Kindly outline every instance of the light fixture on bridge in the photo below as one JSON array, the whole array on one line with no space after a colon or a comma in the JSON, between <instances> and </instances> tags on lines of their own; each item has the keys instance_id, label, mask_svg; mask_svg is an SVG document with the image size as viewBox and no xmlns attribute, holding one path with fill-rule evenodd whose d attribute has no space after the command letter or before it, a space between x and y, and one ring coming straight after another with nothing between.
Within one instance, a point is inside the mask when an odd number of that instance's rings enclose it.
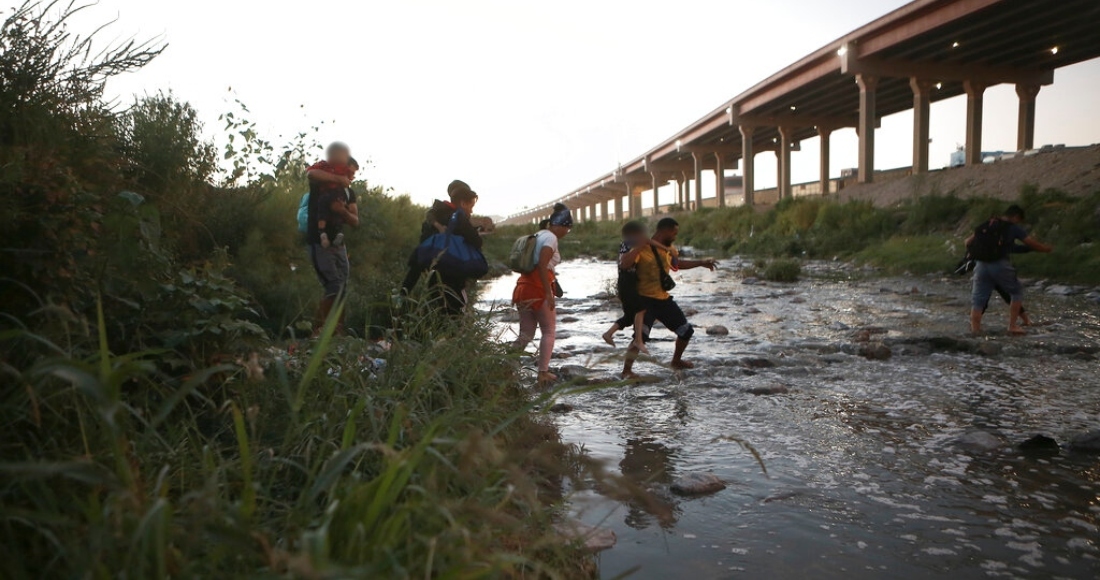
<instances>
[{"instance_id":1,"label":"light fixture on bridge","mask_svg":"<svg viewBox=\"0 0 1100 580\"><path fill-rule=\"evenodd\" d=\"M942 83L938 82L937 82L935 86L935 87L937 90L942 89Z\"/></svg>"},{"instance_id":2,"label":"light fixture on bridge","mask_svg":"<svg viewBox=\"0 0 1100 580\"><path fill-rule=\"evenodd\" d=\"M1052 55L1056 55L1059 51L1059 47L1055 46L1056 47L1052 47L1050 51Z\"/></svg>"},{"instance_id":3,"label":"light fixture on bridge","mask_svg":"<svg viewBox=\"0 0 1100 580\"><path fill-rule=\"evenodd\" d=\"M793 105L789 107L791 111L795 111L797 108L797 107Z\"/></svg>"},{"instance_id":4,"label":"light fixture on bridge","mask_svg":"<svg viewBox=\"0 0 1100 580\"><path fill-rule=\"evenodd\" d=\"M952 48L958 48L959 46L959 41L958 43L957 41L952 43Z\"/></svg>"},{"instance_id":5,"label":"light fixture on bridge","mask_svg":"<svg viewBox=\"0 0 1100 580\"><path fill-rule=\"evenodd\" d=\"M682 141L679 139L677 139L676 142L676 147L678 151L680 149L682 145Z\"/></svg>"},{"instance_id":6,"label":"light fixture on bridge","mask_svg":"<svg viewBox=\"0 0 1100 580\"><path fill-rule=\"evenodd\" d=\"M837 51L837 55L843 57L847 52L847 47L846 45L842 45Z\"/></svg>"}]
</instances>

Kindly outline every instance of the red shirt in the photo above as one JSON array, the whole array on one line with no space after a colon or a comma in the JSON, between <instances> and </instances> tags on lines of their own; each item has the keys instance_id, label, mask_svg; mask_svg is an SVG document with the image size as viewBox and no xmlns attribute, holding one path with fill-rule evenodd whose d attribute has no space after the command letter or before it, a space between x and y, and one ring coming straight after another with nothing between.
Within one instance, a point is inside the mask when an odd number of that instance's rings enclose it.
<instances>
[{"instance_id":1,"label":"red shirt","mask_svg":"<svg viewBox=\"0 0 1100 580\"><path fill-rule=\"evenodd\" d=\"M306 171L319 170L345 177L349 179L354 179L355 171L346 165L339 165L330 163L326 160L322 160L310 166ZM338 189L343 189L338 184L327 182L316 182L320 188L325 190Z\"/></svg>"}]
</instances>

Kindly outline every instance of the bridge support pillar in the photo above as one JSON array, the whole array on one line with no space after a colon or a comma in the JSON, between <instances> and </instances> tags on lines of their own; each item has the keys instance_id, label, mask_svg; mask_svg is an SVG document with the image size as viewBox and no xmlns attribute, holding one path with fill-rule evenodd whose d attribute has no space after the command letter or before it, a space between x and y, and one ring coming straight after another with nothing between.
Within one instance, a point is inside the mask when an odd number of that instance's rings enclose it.
<instances>
[{"instance_id":1,"label":"bridge support pillar","mask_svg":"<svg viewBox=\"0 0 1100 580\"><path fill-rule=\"evenodd\" d=\"M780 200L794 197L791 188L791 163L792 139L795 129L794 127L779 127L778 130L781 137L779 145L779 181L777 186Z\"/></svg>"},{"instance_id":2,"label":"bridge support pillar","mask_svg":"<svg viewBox=\"0 0 1100 580\"><path fill-rule=\"evenodd\" d=\"M605 200L600 203L600 217L601 221L609 221L608 208L608 202L609 201Z\"/></svg>"},{"instance_id":3,"label":"bridge support pillar","mask_svg":"<svg viewBox=\"0 0 1100 580\"><path fill-rule=\"evenodd\" d=\"M620 193L614 200L615 218L617 222L622 222L624 218L623 197Z\"/></svg>"},{"instance_id":4,"label":"bridge support pillar","mask_svg":"<svg viewBox=\"0 0 1100 580\"><path fill-rule=\"evenodd\" d=\"M659 179L656 173L651 173L652 187L653 215L657 215L660 206L659 201L659 185L660 187Z\"/></svg>"},{"instance_id":5,"label":"bridge support pillar","mask_svg":"<svg viewBox=\"0 0 1100 580\"><path fill-rule=\"evenodd\" d=\"M749 206L754 205L754 160L753 137L754 127L739 126L739 130L742 136L742 147L743 203Z\"/></svg>"},{"instance_id":6,"label":"bridge support pillar","mask_svg":"<svg viewBox=\"0 0 1100 580\"><path fill-rule=\"evenodd\" d=\"M1036 105L1036 98L1041 86L1037 84L1017 84L1015 88L1019 99L1017 150L1021 151L1034 149L1034 140Z\"/></svg>"},{"instance_id":7,"label":"bridge support pillar","mask_svg":"<svg viewBox=\"0 0 1100 580\"><path fill-rule=\"evenodd\" d=\"M924 80L913 77L910 80L910 86L913 93L914 128L913 137L913 155L912 170L914 174L927 172L929 168L930 107L930 94L934 85L933 81Z\"/></svg>"},{"instance_id":8,"label":"bridge support pillar","mask_svg":"<svg viewBox=\"0 0 1100 580\"><path fill-rule=\"evenodd\" d=\"M966 135L965 155L966 165L978 165L982 163L982 134L983 100L985 85L981 83L972 81L964 81L964 88L967 98Z\"/></svg>"},{"instance_id":9,"label":"bridge support pillar","mask_svg":"<svg viewBox=\"0 0 1100 580\"><path fill-rule=\"evenodd\" d=\"M858 127L859 139L859 154L858 181L862 183L868 183L873 181L874 169L874 134L877 115L876 110L876 92L879 78L873 75L857 74L856 81L859 87L859 102L860 106Z\"/></svg>"},{"instance_id":10,"label":"bridge support pillar","mask_svg":"<svg viewBox=\"0 0 1100 580\"><path fill-rule=\"evenodd\" d=\"M820 143L819 177L821 194L826 195L830 194L830 145L831 129L826 127L818 127Z\"/></svg>"},{"instance_id":11,"label":"bridge support pillar","mask_svg":"<svg viewBox=\"0 0 1100 580\"><path fill-rule=\"evenodd\" d=\"M700 152L692 152L694 163L695 195L695 202L694 209L697 210L703 207L702 190L703 159L705 154Z\"/></svg>"},{"instance_id":12,"label":"bridge support pillar","mask_svg":"<svg viewBox=\"0 0 1100 580\"><path fill-rule=\"evenodd\" d=\"M723 154L719 152L715 152L714 155L716 159L715 176L717 207L725 207L726 203L725 194L725 171Z\"/></svg>"}]
</instances>

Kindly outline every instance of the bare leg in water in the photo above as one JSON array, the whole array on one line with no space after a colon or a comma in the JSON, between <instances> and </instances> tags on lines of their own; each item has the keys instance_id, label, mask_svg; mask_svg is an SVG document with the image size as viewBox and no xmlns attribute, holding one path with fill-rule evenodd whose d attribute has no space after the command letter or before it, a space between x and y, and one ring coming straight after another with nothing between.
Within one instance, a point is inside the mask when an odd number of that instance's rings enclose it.
<instances>
[{"instance_id":1,"label":"bare leg in water","mask_svg":"<svg viewBox=\"0 0 1100 580\"><path fill-rule=\"evenodd\" d=\"M634 329L635 329L633 342L631 346L642 354L650 354L645 344L642 328L644 327L646 310L637 312L634 318Z\"/></svg>"},{"instance_id":2,"label":"bare leg in water","mask_svg":"<svg viewBox=\"0 0 1100 580\"><path fill-rule=\"evenodd\" d=\"M539 382L543 384L555 381L557 377L549 372L549 366L555 342L556 326L556 312L544 300L538 309L523 307L519 308L520 322L520 329L519 336L513 345L518 349L523 349L533 340L536 325L539 329L541 334L539 347L538 378Z\"/></svg>"}]
</instances>

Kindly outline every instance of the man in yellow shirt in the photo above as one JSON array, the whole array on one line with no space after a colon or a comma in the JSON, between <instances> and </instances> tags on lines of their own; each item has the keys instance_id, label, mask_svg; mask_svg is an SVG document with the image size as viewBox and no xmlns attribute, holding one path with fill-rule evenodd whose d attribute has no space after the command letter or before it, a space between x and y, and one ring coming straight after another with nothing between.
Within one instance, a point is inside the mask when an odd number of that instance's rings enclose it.
<instances>
[{"instance_id":1,"label":"man in yellow shirt","mask_svg":"<svg viewBox=\"0 0 1100 580\"><path fill-rule=\"evenodd\" d=\"M674 218L664 218L658 222L656 231L652 238L657 244L638 245L621 259L624 266L633 262L637 272L639 293L646 311L643 336L647 341L654 322L658 321L677 335L674 354L671 365L675 369L687 369L695 367L692 363L683 359L683 354L695 331L662 282L669 272L702 267L715 271L717 263L714 259L698 260L680 260L672 246L678 234L679 225ZM632 343L625 360L622 376L627 379L636 377L632 370L633 364L638 352L636 345Z\"/></svg>"}]
</instances>

